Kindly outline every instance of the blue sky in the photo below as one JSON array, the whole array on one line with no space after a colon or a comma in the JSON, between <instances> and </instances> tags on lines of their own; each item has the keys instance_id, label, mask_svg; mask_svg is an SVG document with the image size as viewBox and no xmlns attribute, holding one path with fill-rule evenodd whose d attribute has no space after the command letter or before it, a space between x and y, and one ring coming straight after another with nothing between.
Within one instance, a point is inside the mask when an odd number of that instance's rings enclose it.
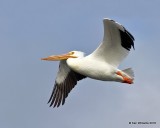
<instances>
[{"instance_id":1,"label":"blue sky","mask_svg":"<svg viewBox=\"0 0 160 128\"><path fill-rule=\"evenodd\" d=\"M159 34L160 26L160 21L159 10L160 1L156 0L152 1L136 0L132 1L124 0L95 0L91 1L83 0L70 0L66 1L62 0L30 0L26 1L22 0L0 0L0 55L1 61L0 72L0 127L5 128L30 128L34 127L43 128L92 128L98 128L133 127L143 127L156 128L160 127L160 122L159 118L160 112L160 84L159 80L160 72L159 67L160 63L159 56L160 38ZM126 84L97 81L89 78L79 82L77 86L72 91L66 101L65 105L57 109L50 108L47 102L53 87L54 82L58 68L58 62L44 62L39 59L49 55L63 53L74 50L79 50L89 54L98 46L102 39L103 35L103 18L111 18L125 26L135 37L135 51L133 50L120 66L121 69L132 67L135 72L135 82L131 87ZM158 123L155 125L128 125L129 121L151 121Z\"/></svg>"}]
</instances>

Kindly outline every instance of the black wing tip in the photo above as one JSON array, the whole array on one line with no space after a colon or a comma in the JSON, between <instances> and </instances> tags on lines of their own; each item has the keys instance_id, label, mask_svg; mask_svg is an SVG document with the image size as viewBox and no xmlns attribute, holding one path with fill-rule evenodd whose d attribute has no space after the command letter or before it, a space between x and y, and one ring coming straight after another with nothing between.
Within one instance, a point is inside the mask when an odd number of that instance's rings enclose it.
<instances>
[{"instance_id":1,"label":"black wing tip","mask_svg":"<svg viewBox=\"0 0 160 128\"><path fill-rule=\"evenodd\" d=\"M56 98L55 100L51 102L52 101L46 103L50 105L48 106L50 107L57 108L64 105L65 101L64 102L60 101L61 102L56 103ZM51 104L49 104L49 103L50 103Z\"/></svg>"},{"instance_id":2,"label":"black wing tip","mask_svg":"<svg viewBox=\"0 0 160 128\"><path fill-rule=\"evenodd\" d=\"M135 39L132 34L128 31L127 30L125 27L114 20L108 18L104 18L104 21L111 21L121 26L122 26L123 29L119 29L121 38L121 42L122 48L123 46L126 50L130 51L131 47L135 50L134 43Z\"/></svg>"},{"instance_id":3,"label":"black wing tip","mask_svg":"<svg viewBox=\"0 0 160 128\"><path fill-rule=\"evenodd\" d=\"M57 107L58 108L60 106L65 104L65 101L68 96L68 95L73 88L74 88L77 83L77 81L81 80L87 77L85 76L80 74L73 71L70 71L68 75L64 81L65 82L63 82L60 84L59 85L56 81L52 92L52 93L48 101L48 105L50 103L49 107L53 107L53 108Z\"/></svg>"},{"instance_id":4,"label":"black wing tip","mask_svg":"<svg viewBox=\"0 0 160 128\"><path fill-rule=\"evenodd\" d=\"M67 99L68 94L70 91L71 90L65 90L61 88L64 88L65 84L60 84L60 85L56 83L58 82L55 82L54 88L50 97L47 103L48 105L49 103L49 107L57 108L61 106L62 105L64 105L65 101L66 97ZM69 91L69 92L65 92L65 91Z\"/></svg>"},{"instance_id":5,"label":"black wing tip","mask_svg":"<svg viewBox=\"0 0 160 128\"><path fill-rule=\"evenodd\" d=\"M64 105L60 102L59 103L54 102L57 100L55 99L55 101L52 102L51 103L49 102L46 103L49 104L49 107L53 107L53 108L56 108L57 107L57 108L60 107L60 105ZM50 104L49 103L50 103Z\"/></svg>"},{"instance_id":6,"label":"black wing tip","mask_svg":"<svg viewBox=\"0 0 160 128\"><path fill-rule=\"evenodd\" d=\"M126 50L130 51L131 47L135 50L134 43L135 40L132 34L123 27L124 28L123 32L122 30L118 30L120 31L121 42L122 48L123 46Z\"/></svg>"}]
</instances>

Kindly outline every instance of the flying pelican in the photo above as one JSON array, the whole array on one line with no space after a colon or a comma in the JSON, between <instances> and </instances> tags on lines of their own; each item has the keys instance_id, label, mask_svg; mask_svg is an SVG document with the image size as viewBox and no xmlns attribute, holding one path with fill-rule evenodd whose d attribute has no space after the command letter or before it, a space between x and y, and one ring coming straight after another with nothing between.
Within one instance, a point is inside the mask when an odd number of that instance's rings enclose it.
<instances>
[{"instance_id":1,"label":"flying pelican","mask_svg":"<svg viewBox=\"0 0 160 128\"><path fill-rule=\"evenodd\" d=\"M132 84L134 79L134 74L132 69L130 68L123 70L118 69L118 67L120 63L128 54L132 46L134 50L134 38L122 25L118 23L113 20L105 18L103 21L104 27L104 36L102 42L94 52L87 56L84 56L84 53L80 51L72 51L66 54L60 55L55 55L49 56L45 58L42 58L42 60L53 61L59 61L60 59L59 69L55 82L52 93L48 102L51 108L51 106L55 107L59 107L60 105L65 103L65 100L70 92L75 86L77 83L77 81L81 80L87 77L98 80L107 81L114 81L123 83Z\"/></svg>"}]
</instances>

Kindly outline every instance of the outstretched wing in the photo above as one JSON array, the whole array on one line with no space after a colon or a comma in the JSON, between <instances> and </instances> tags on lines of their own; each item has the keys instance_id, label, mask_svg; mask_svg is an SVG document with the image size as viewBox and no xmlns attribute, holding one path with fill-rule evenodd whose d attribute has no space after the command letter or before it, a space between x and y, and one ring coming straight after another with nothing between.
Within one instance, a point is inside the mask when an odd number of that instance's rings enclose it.
<instances>
[{"instance_id":1,"label":"outstretched wing","mask_svg":"<svg viewBox=\"0 0 160 128\"><path fill-rule=\"evenodd\" d=\"M118 66L123 59L127 56L132 46L134 49L134 38L123 26L116 22L112 20L108 19L104 19L103 21L104 25L104 35L102 43L99 46L91 55L93 57L97 57L95 58L101 60L99 61L104 61L116 67L118 67Z\"/></svg>"},{"instance_id":2,"label":"outstretched wing","mask_svg":"<svg viewBox=\"0 0 160 128\"><path fill-rule=\"evenodd\" d=\"M59 70L56 78L55 85L54 85L52 93L48 102L49 104L50 102L50 108L53 104L53 107L59 107L61 103L63 105L65 102L65 100L70 92L75 86L78 83L76 82L82 79L87 77L85 76L84 76L71 70L68 66L66 62L66 60L62 60L61 62L60 60Z\"/></svg>"}]
</instances>

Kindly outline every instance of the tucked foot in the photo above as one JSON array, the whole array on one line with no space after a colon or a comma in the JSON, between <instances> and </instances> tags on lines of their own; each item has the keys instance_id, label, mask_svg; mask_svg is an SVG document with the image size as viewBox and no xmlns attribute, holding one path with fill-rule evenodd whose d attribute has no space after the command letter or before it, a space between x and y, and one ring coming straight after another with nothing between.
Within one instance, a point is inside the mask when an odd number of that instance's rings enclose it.
<instances>
[{"instance_id":1,"label":"tucked foot","mask_svg":"<svg viewBox=\"0 0 160 128\"><path fill-rule=\"evenodd\" d=\"M133 84L133 79L127 77L123 77L123 83Z\"/></svg>"},{"instance_id":2,"label":"tucked foot","mask_svg":"<svg viewBox=\"0 0 160 128\"><path fill-rule=\"evenodd\" d=\"M133 84L133 79L131 78L119 71L118 71L115 73L123 78L122 84L123 83Z\"/></svg>"}]
</instances>

